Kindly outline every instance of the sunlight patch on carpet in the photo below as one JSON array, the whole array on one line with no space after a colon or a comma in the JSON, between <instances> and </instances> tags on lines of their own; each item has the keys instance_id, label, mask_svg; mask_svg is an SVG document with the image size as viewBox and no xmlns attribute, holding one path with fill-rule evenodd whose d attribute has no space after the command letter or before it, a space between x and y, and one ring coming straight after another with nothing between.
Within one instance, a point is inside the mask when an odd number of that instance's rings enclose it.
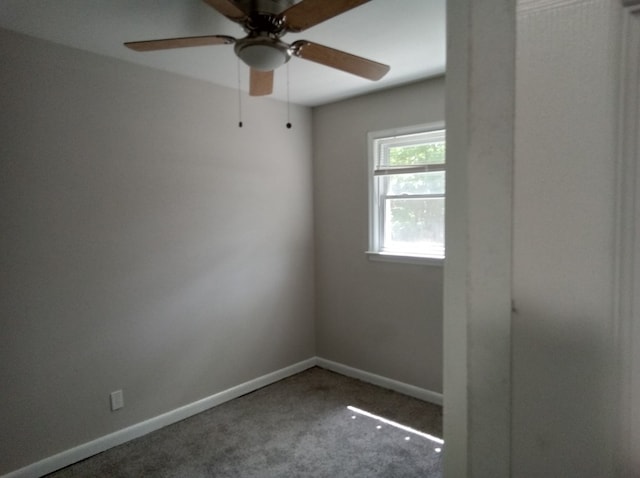
<instances>
[{"instance_id":1,"label":"sunlight patch on carpet","mask_svg":"<svg viewBox=\"0 0 640 478\"><path fill-rule=\"evenodd\" d=\"M347 409L357 414L371 418L380 422L429 440L440 445L444 445L444 441L440 438L428 434L388 419L349 405ZM441 452L441 448L439 447L434 450L437 452ZM357 415L352 415L352 419L356 419ZM376 428L380 429L382 425L378 425ZM410 440L409 436L404 439L406 440Z\"/></svg>"}]
</instances>

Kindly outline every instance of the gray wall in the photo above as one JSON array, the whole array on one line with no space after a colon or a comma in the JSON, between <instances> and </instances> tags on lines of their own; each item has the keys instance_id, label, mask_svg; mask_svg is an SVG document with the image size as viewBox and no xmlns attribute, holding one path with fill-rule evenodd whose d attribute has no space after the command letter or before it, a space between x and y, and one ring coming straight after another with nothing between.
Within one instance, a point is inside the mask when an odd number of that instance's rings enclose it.
<instances>
[{"instance_id":1,"label":"gray wall","mask_svg":"<svg viewBox=\"0 0 640 478\"><path fill-rule=\"evenodd\" d=\"M286 105L266 99L245 100L244 129L237 128L235 91L0 31L0 261L0 451L0 474L199 399L314 355L311 114L308 109L292 106L293 130L285 129ZM112 414L109 409L108 393L123 388L126 408Z\"/></svg>"},{"instance_id":2,"label":"gray wall","mask_svg":"<svg viewBox=\"0 0 640 478\"><path fill-rule=\"evenodd\" d=\"M519 477L601 477L612 476L611 411L616 405L615 371L612 365L614 227L617 82L620 22L618 2L590 0L579 2L521 1L518 24L516 140L514 192L513 293L516 311L513 318L513 412L512 475Z\"/></svg>"},{"instance_id":3,"label":"gray wall","mask_svg":"<svg viewBox=\"0 0 640 478\"><path fill-rule=\"evenodd\" d=\"M313 112L315 231L316 257L317 350L319 356L373 373L438 392L442 392L442 267L391 263L370 262L364 253L368 245L367 132L444 120L444 81L443 77L315 108Z\"/></svg>"}]
</instances>

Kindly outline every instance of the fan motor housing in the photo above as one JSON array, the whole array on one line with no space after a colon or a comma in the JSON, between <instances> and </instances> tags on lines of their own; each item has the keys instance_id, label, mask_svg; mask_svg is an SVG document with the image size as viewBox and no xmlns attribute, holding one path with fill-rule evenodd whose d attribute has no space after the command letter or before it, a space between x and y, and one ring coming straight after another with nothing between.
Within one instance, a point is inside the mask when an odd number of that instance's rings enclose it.
<instances>
[{"instance_id":1,"label":"fan motor housing","mask_svg":"<svg viewBox=\"0 0 640 478\"><path fill-rule=\"evenodd\" d=\"M244 28L247 33L259 36L264 35L269 35L278 38L285 32L285 23L283 19L275 15L259 13L252 13L244 23Z\"/></svg>"}]
</instances>

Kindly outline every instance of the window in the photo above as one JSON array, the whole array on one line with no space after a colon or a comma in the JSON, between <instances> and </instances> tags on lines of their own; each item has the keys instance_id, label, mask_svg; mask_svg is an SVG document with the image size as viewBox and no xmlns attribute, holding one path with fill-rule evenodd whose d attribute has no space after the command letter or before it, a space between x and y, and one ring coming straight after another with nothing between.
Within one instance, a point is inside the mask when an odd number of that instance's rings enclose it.
<instances>
[{"instance_id":1,"label":"window","mask_svg":"<svg viewBox=\"0 0 640 478\"><path fill-rule=\"evenodd\" d=\"M370 219L370 236L369 253L372 258L410 260L415 259L419 262L440 262L444 257L445 174L445 132L443 124L435 125L424 125L398 130L369 133Z\"/></svg>"}]
</instances>

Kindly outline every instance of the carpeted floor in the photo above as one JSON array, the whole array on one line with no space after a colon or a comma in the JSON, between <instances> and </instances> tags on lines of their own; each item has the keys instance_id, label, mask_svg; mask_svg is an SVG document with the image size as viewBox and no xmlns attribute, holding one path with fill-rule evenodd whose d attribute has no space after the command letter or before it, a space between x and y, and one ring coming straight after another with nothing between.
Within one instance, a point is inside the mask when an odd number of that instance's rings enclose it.
<instances>
[{"instance_id":1,"label":"carpeted floor","mask_svg":"<svg viewBox=\"0 0 640 478\"><path fill-rule=\"evenodd\" d=\"M387 478L442 477L442 445L414 431L401 428L361 412L365 411L436 437L442 437L442 411L440 407L316 367L90 458L46 476L54 478L91 477L231 478L312 477Z\"/></svg>"}]
</instances>

